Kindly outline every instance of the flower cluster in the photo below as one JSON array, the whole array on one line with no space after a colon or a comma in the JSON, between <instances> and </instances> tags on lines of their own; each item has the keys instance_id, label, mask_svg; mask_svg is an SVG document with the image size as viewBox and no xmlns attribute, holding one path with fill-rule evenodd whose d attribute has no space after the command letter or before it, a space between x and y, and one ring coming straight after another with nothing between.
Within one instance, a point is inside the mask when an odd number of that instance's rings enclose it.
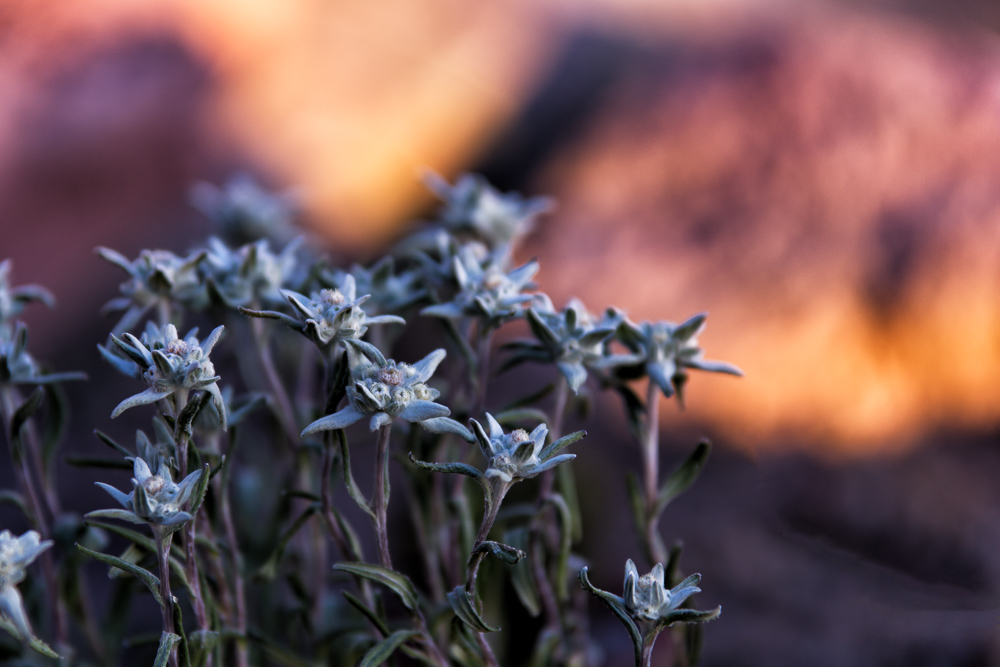
<instances>
[{"instance_id":1,"label":"flower cluster","mask_svg":"<svg viewBox=\"0 0 1000 667\"><path fill-rule=\"evenodd\" d=\"M454 426L446 419L451 409L434 402L440 393L426 384L446 354L443 349L438 349L413 365L383 359L372 362L355 355L355 367L352 373L353 381L347 388L348 405L340 411L316 420L304 429L300 435L304 438L321 431L341 429L370 416L369 427L372 431L389 424L396 417L412 422L418 422L428 430L454 432Z\"/></svg>"},{"instance_id":2,"label":"flower cluster","mask_svg":"<svg viewBox=\"0 0 1000 667\"><path fill-rule=\"evenodd\" d=\"M185 257L180 257L167 250L143 250L137 259L132 261L110 248L98 247L97 252L103 258L126 271L130 277L119 287L123 295L106 303L102 311L107 313L124 312L114 328L114 332L122 332L134 326L154 306L168 308L175 303L180 303L192 308L202 308L207 302L207 295L202 277L197 269L208 253L204 250L196 251Z\"/></svg>"},{"instance_id":3,"label":"flower cluster","mask_svg":"<svg viewBox=\"0 0 1000 667\"><path fill-rule=\"evenodd\" d=\"M244 306L259 303L273 305L283 302L282 288L293 283L299 266L297 252L303 242L301 237L289 242L278 255L272 250L268 241L264 239L233 249L216 237L208 239L207 253L202 268L206 275L206 285L211 294L230 307Z\"/></svg>"},{"instance_id":4,"label":"flower cluster","mask_svg":"<svg viewBox=\"0 0 1000 667\"><path fill-rule=\"evenodd\" d=\"M438 215L438 221L451 232L469 233L487 243L492 249L512 245L530 231L538 215L551 209L554 203L547 197L524 198L517 192L502 193L491 186L482 176L475 174L464 174L452 185L433 172L425 179L426 185L445 203Z\"/></svg>"},{"instance_id":5,"label":"flower cluster","mask_svg":"<svg viewBox=\"0 0 1000 667\"><path fill-rule=\"evenodd\" d=\"M503 270L502 265L494 255L480 256L472 245L461 246L453 259L453 277L459 289L451 301L426 307L420 313L424 315L455 319L470 317L482 318L490 329L495 329L507 320L521 316L524 304L532 302L536 295L522 293L526 289L534 289L531 280L540 267L534 260L509 272Z\"/></svg>"},{"instance_id":6,"label":"flower cluster","mask_svg":"<svg viewBox=\"0 0 1000 667\"><path fill-rule=\"evenodd\" d=\"M742 376L742 370L725 362L704 360L702 349L698 346L697 337L705 327L707 313L700 313L678 325L671 322L643 322L637 325L627 320L622 321L617 332L618 338L635 356L635 364L643 366L645 372L658 386L664 395L668 397L681 390L687 377L686 369L691 369ZM624 357L620 364L627 365L632 361L629 357Z\"/></svg>"},{"instance_id":7,"label":"flower cluster","mask_svg":"<svg viewBox=\"0 0 1000 667\"><path fill-rule=\"evenodd\" d=\"M530 433L522 429L516 429L505 435L501 426L491 414L487 413L486 417L489 428L488 434L480 423L474 419L470 420L476 440L487 461L486 478L495 477L506 484L533 477L564 462L576 458L576 454L566 454L556 455L561 449L585 434L579 431L573 439L564 438L549 447L544 446L548 431L547 424L540 424Z\"/></svg>"},{"instance_id":8,"label":"flower cluster","mask_svg":"<svg viewBox=\"0 0 1000 667\"><path fill-rule=\"evenodd\" d=\"M149 451L144 452L155 469L155 474L146 459L141 455L133 458L133 490L127 495L114 487L101 482L95 482L117 501L131 516L116 516L138 523L145 523L163 526L175 526L183 524L192 518L191 514L181 509L192 497L202 479L203 471L197 470L188 475L178 484L173 481L168 462L162 457Z\"/></svg>"},{"instance_id":9,"label":"flower cluster","mask_svg":"<svg viewBox=\"0 0 1000 667\"><path fill-rule=\"evenodd\" d=\"M219 379L209 356L222 334L224 327L219 325L202 343L197 338L197 328L190 331L184 339L179 338L176 328L170 323L159 329L150 323L140 340L128 332L121 338L112 335L113 342L128 359L117 356L107 349L99 346L102 355L119 370L127 375L144 380L148 386L146 390L122 401L111 414L113 419L129 408L166 399L171 403L175 415L186 406L190 390L204 390L211 394L213 403L220 416L222 428L226 429L226 413L224 401L216 383Z\"/></svg>"},{"instance_id":10,"label":"flower cluster","mask_svg":"<svg viewBox=\"0 0 1000 667\"><path fill-rule=\"evenodd\" d=\"M274 194L261 187L253 178L245 174L239 174L231 178L221 189L207 182L199 183L192 188L190 199L192 204L214 223L225 238L236 244L250 243L265 238L283 242L295 234L292 225L295 197L292 193Z\"/></svg>"}]
</instances>

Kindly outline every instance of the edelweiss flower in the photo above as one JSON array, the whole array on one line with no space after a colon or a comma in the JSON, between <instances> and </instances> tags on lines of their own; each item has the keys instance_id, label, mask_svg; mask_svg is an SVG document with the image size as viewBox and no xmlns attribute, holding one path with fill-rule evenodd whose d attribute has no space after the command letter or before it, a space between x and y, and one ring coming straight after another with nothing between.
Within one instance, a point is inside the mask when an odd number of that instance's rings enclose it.
<instances>
[{"instance_id":1,"label":"edelweiss flower","mask_svg":"<svg viewBox=\"0 0 1000 667\"><path fill-rule=\"evenodd\" d=\"M489 184L482 176L474 174L464 174L452 185L436 174L432 173L425 178L426 185L445 203L438 216L439 222L451 231L470 232L487 243L493 248L512 244L530 232L536 216L553 208L553 201L547 197L524 198L517 192L501 193Z\"/></svg>"},{"instance_id":2,"label":"edelweiss flower","mask_svg":"<svg viewBox=\"0 0 1000 667\"><path fill-rule=\"evenodd\" d=\"M274 254L266 238L233 250L217 238L208 239L208 253L202 265L207 277L207 284L211 292L230 307L244 306L252 303L277 304L283 301L281 289L291 282L298 267L296 253L302 243L302 237L289 242L280 254Z\"/></svg>"},{"instance_id":3,"label":"edelweiss flower","mask_svg":"<svg viewBox=\"0 0 1000 667\"><path fill-rule=\"evenodd\" d=\"M393 418L398 417L410 422L418 422L432 432L453 432L456 422L446 418L450 413L449 408L434 402L441 393L425 384L447 353L439 348L414 365L381 359L381 363L361 362L352 374L354 378L353 383L347 387L348 407L315 421L303 430L301 436L305 438L320 431L342 429L366 417L370 417L369 428L373 431L392 422Z\"/></svg>"},{"instance_id":4,"label":"edelweiss flower","mask_svg":"<svg viewBox=\"0 0 1000 667\"><path fill-rule=\"evenodd\" d=\"M124 374L143 379L150 388L125 400L116 407L111 416L115 418L129 408L168 399L177 415L187 403L188 391L205 390L211 394L213 402L220 416L223 430L226 430L226 414L224 402L217 384L219 379L209 356L225 327L219 326L200 344L197 338L197 329L191 330L184 339L179 338L175 326L170 323L159 329L150 323L141 341L127 332L121 339L112 335L113 342L129 359L124 359L99 346L102 355Z\"/></svg>"},{"instance_id":5,"label":"edelweiss flower","mask_svg":"<svg viewBox=\"0 0 1000 667\"><path fill-rule=\"evenodd\" d=\"M13 627L20 635L19 639L26 640L33 636L24 608L22 598L16 586L25 578L25 568L41 554L53 545L52 541L41 541L38 533L30 530L19 537L14 537L9 531L5 530L0 533L0 617Z\"/></svg>"},{"instance_id":6,"label":"edelweiss flower","mask_svg":"<svg viewBox=\"0 0 1000 667\"><path fill-rule=\"evenodd\" d=\"M693 369L742 376L743 372L735 366L724 362L704 360L702 350L697 343L697 337L704 328L708 313L701 313L678 325L671 322L644 322L638 325L624 319L617 331L618 338L635 354L608 358L608 365L644 364L645 373L657 384L665 396L669 398L676 390L680 390L687 378L686 369Z\"/></svg>"},{"instance_id":7,"label":"edelweiss flower","mask_svg":"<svg viewBox=\"0 0 1000 667\"><path fill-rule=\"evenodd\" d=\"M253 242L263 238L283 241L294 235L292 221L296 196L290 192L275 194L263 188L248 174L237 174L231 178L220 188L206 182L197 183L191 190L190 199L191 203L217 225L223 235L237 244Z\"/></svg>"},{"instance_id":8,"label":"edelweiss flower","mask_svg":"<svg viewBox=\"0 0 1000 667\"><path fill-rule=\"evenodd\" d=\"M306 336L322 349L326 349L338 342L350 342L359 343L369 325L390 323L405 324L405 320L392 314L368 317L360 306L369 299L370 295L356 297L356 286L353 276L347 274L340 289L323 289L310 297L288 290L282 290L282 294L297 312L300 320L273 311L254 311L243 308L239 309L245 314L254 317L277 319Z\"/></svg>"},{"instance_id":9,"label":"edelweiss flower","mask_svg":"<svg viewBox=\"0 0 1000 667\"><path fill-rule=\"evenodd\" d=\"M452 301L427 307L420 312L424 315L447 318L478 317L484 318L492 329L498 327L506 320L521 316L523 305L535 299L537 295L521 293L525 289L534 288L531 279L539 269L538 263L533 261L505 274L495 256L479 258L472 247L467 245L460 248L458 254L453 257L453 276L460 289Z\"/></svg>"},{"instance_id":10,"label":"edelweiss flower","mask_svg":"<svg viewBox=\"0 0 1000 667\"><path fill-rule=\"evenodd\" d=\"M201 308L207 304L207 292L197 268L207 254L205 250L197 251L184 258L165 250L143 250L135 261L130 261L115 250L99 246L96 251L103 258L126 271L131 277L119 287L124 296L111 300L103 307L102 312L125 312L113 331L120 332L133 327L147 311L159 303L178 303L191 308Z\"/></svg>"},{"instance_id":11,"label":"edelweiss flower","mask_svg":"<svg viewBox=\"0 0 1000 667\"><path fill-rule=\"evenodd\" d=\"M556 312L548 298L543 295L538 298L539 306L526 309L526 318L537 341L515 341L504 345L505 349L515 350L515 354L504 364L504 370L524 361L542 361L555 363L573 391L577 392L588 376L588 369L601 361L605 356L605 342L615 331L618 322L606 319L596 322L580 301L573 298L562 312Z\"/></svg>"},{"instance_id":12,"label":"edelweiss flower","mask_svg":"<svg viewBox=\"0 0 1000 667\"><path fill-rule=\"evenodd\" d=\"M396 274L393 256L385 256L368 269L356 264L347 272L340 270L324 271L321 277L321 281L332 287L337 287L343 292L350 279L354 281L357 293L372 295L366 303L365 311L375 314L382 314L398 312L414 303L427 295L427 291L420 286L420 277L416 271L404 271Z\"/></svg>"},{"instance_id":13,"label":"edelweiss flower","mask_svg":"<svg viewBox=\"0 0 1000 667\"><path fill-rule=\"evenodd\" d=\"M578 432L572 440L562 439L545 449L544 444L549 431L547 425L541 423L530 434L523 429L516 429L505 435L501 426L491 414L486 413L489 430L488 436L482 425L474 419L470 420L476 440L488 462L485 474L487 478L495 477L505 483L510 483L533 477L561 463L576 458L575 454L555 455L559 450L583 436L585 432Z\"/></svg>"},{"instance_id":14,"label":"edelweiss flower","mask_svg":"<svg viewBox=\"0 0 1000 667\"><path fill-rule=\"evenodd\" d=\"M650 621L659 621L683 604L688 597L702 591L696 585L700 580L700 575L693 575L673 589L666 589L664 582L664 567L662 563L657 563L650 573L640 576L634 563L629 559L626 564L626 571L624 583L624 603L626 608L635 618Z\"/></svg>"},{"instance_id":15,"label":"edelweiss flower","mask_svg":"<svg viewBox=\"0 0 1000 667\"><path fill-rule=\"evenodd\" d=\"M132 480L133 491L127 495L112 486L99 482L95 483L121 504L123 508L134 515L137 522L168 526L183 524L191 519L193 515L180 510L191 498L203 474L203 470L196 470L185 477L180 484L174 483L166 460L159 456L154 456L153 464L156 469L155 475L146 460L140 456L135 456L133 463L134 476ZM150 455L148 448L146 454Z\"/></svg>"}]
</instances>

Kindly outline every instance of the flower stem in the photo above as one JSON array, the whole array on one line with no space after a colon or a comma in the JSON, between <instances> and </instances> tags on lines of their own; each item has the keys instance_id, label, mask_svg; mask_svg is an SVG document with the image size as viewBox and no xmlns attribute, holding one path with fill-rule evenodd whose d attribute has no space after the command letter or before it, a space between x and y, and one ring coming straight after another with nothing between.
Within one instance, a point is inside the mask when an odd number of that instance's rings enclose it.
<instances>
[{"instance_id":1,"label":"flower stem","mask_svg":"<svg viewBox=\"0 0 1000 667\"><path fill-rule=\"evenodd\" d=\"M159 571L162 620L163 632L174 634L173 613L173 598L170 585L170 571L169 556L172 539L172 533L166 533L162 527L152 526L157 552ZM170 663L172 667L178 667L179 661L176 651L171 650Z\"/></svg>"},{"instance_id":2,"label":"flower stem","mask_svg":"<svg viewBox=\"0 0 1000 667\"><path fill-rule=\"evenodd\" d=\"M295 444L299 442L294 410L287 393L275 366L265 336L264 322L257 318L250 318L250 323L257 351L258 358L278 408L278 419L283 430L290 443Z\"/></svg>"},{"instance_id":3,"label":"flower stem","mask_svg":"<svg viewBox=\"0 0 1000 667\"><path fill-rule=\"evenodd\" d=\"M648 384L646 406L647 412L646 435L645 442L642 443L643 453L645 492L646 498L646 515L645 538L651 559L653 563L666 562L667 555L657 534L657 518L655 510L658 499L659 437L659 388L657 384L650 380Z\"/></svg>"},{"instance_id":4,"label":"flower stem","mask_svg":"<svg viewBox=\"0 0 1000 667\"><path fill-rule=\"evenodd\" d=\"M381 566L388 569L392 568L391 560L388 543L387 518L387 510L389 491L389 442L391 430L391 424L380 426L377 447L374 487L374 510L376 517L376 529L377 533L379 558Z\"/></svg>"},{"instance_id":5,"label":"flower stem","mask_svg":"<svg viewBox=\"0 0 1000 667\"><path fill-rule=\"evenodd\" d=\"M477 333L478 382L476 389L476 397L472 412L477 418L485 410L490 367L491 346L494 328L480 329Z\"/></svg>"}]
</instances>

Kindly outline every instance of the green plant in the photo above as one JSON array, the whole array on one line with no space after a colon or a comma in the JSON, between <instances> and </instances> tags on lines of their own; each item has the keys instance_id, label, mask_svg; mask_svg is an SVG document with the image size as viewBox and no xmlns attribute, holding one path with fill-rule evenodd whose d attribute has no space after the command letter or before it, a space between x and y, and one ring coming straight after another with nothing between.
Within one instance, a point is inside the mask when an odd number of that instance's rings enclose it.
<instances>
[{"instance_id":1,"label":"green plant","mask_svg":"<svg viewBox=\"0 0 1000 667\"><path fill-rule=\"evenodd\" d=\"M532 665L588 665L593 661L585 594L572 586L582 525L571 461L589 448L585 431L563 432L586 384L621 395L644 460L643 474L628 481L637 528L653 572L642 577L629 559L622 598L591 586L584 566L579 581L623 622L635 643L636 665L648 665L657 634L674 623L688 624L690 647L701 623L719 616L687 607L700 575L679 579L679 547L667 553L657 527L665 507L694 482L709 453L706 442L662 485L658 482L658 396L680 395L690 369L740 374L734 366L704 360L695 340L706 319L634 324L615 307L596 318L577 300L558 311L532 281L540 263L514 264L519 245L549 201L499 193L479 176L463 176L454 187L435 177L430 185L445 201L441 212L368 267L335 268L299 240L289 241L291 198L267 193L244 177L221 189L200 185L193 198L230 242L214 237L182 256L163 250L143 251L135 261L103 247L97 253L128 273L120 294L105 309L122 317L99 352L113 367L147 386L115 407L112 419L133 408L152 412L152 436L139 430L134 451L97 432L119 458L71 459L79 467L131 469L131 491L97 480L118 506L91 512L81 519L63 508L52 466L59 438L39 438L38 424L59 428L58 382L82 379L79 374L44 374L27 352L26 327L16 320L26 302L52 300L42 288L9 286L10 263L0 264L0 398L18 489L3 491L3 498L23 510L33 529L20 538L0 533L0 626L38 654L81 664L112 664L121 658L123 608L141 583L162 610L154 665L379 665L398 654L425 665L497 666L512 648L493 619L528 614L542 625L530 658ZM520 372L527 361L553 366L556 382L540 390L520 381L521 395L504 407L488 391L493 373ZM407 480L402 496L413 537L405 564L393 563L402 536L389 524L393 453ZM120 601L98 625L84 570L89 558L110 567ZM46 599L36 625L30 624L17 584L37 557ZM493 335L509 322L525 319L533 338L505 343L499 363L493 358ZM363 491L351 463L360 456L373 459L370 493ZM377 557L369 558L356 521L370 519ZM509 581L524 609L504 608L498 601L503 583ZM209 323L213 331L202 340L194 329L181 339L177 328L192 321ZM395 352L417 349L426 355L413 364L392 360ZM631 388L646 380L645 402ZM141 336L128 333L149 317ZM124 549L109 554L112 536Z\"/></svg>"}]
</instances>

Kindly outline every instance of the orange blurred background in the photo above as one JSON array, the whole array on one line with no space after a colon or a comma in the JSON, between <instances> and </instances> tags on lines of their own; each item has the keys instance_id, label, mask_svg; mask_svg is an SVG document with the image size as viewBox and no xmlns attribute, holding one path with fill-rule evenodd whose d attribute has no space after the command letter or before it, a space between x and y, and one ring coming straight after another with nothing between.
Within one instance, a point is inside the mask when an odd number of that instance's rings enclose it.
<instances>
[{"instance_id":1,"label":"orange blurred background","mask_svg":"<svg viewBox=\"0 0 1000 667\"><path fill-rule=\"evenodd\" d=\"M542 261L539 284L558 304L577 294L594 310L614 303L638 319L683 319L703 309L712 313L702 342L709 357L737 363L747 378L694 377L686 415L668 418L669 424L702 423L740 447L800 445L826 453L860 454L903 449L933 430L995 428L1000 416L1000 178L1000 46L986 13L961 15L967 4L885 3L879 11L848 4L723 1L500 1L355 2L258 0L16 1L0 6L0 254L15 259L15 281L47 283L63 301L50 322L88 316L121 279L110 266L92 272L104 291L78 276L94 269L93 244L136 249L202 225L183 203L192 180L220 181L235 168L251 168L276 186L301 186L305 219L345 254L372 253L431 204L417 176L426 166L450 176L478 166L500 175L499 184L554 195L561 205L541 226L530 252Z\"/></svg>"}]
</instances>

